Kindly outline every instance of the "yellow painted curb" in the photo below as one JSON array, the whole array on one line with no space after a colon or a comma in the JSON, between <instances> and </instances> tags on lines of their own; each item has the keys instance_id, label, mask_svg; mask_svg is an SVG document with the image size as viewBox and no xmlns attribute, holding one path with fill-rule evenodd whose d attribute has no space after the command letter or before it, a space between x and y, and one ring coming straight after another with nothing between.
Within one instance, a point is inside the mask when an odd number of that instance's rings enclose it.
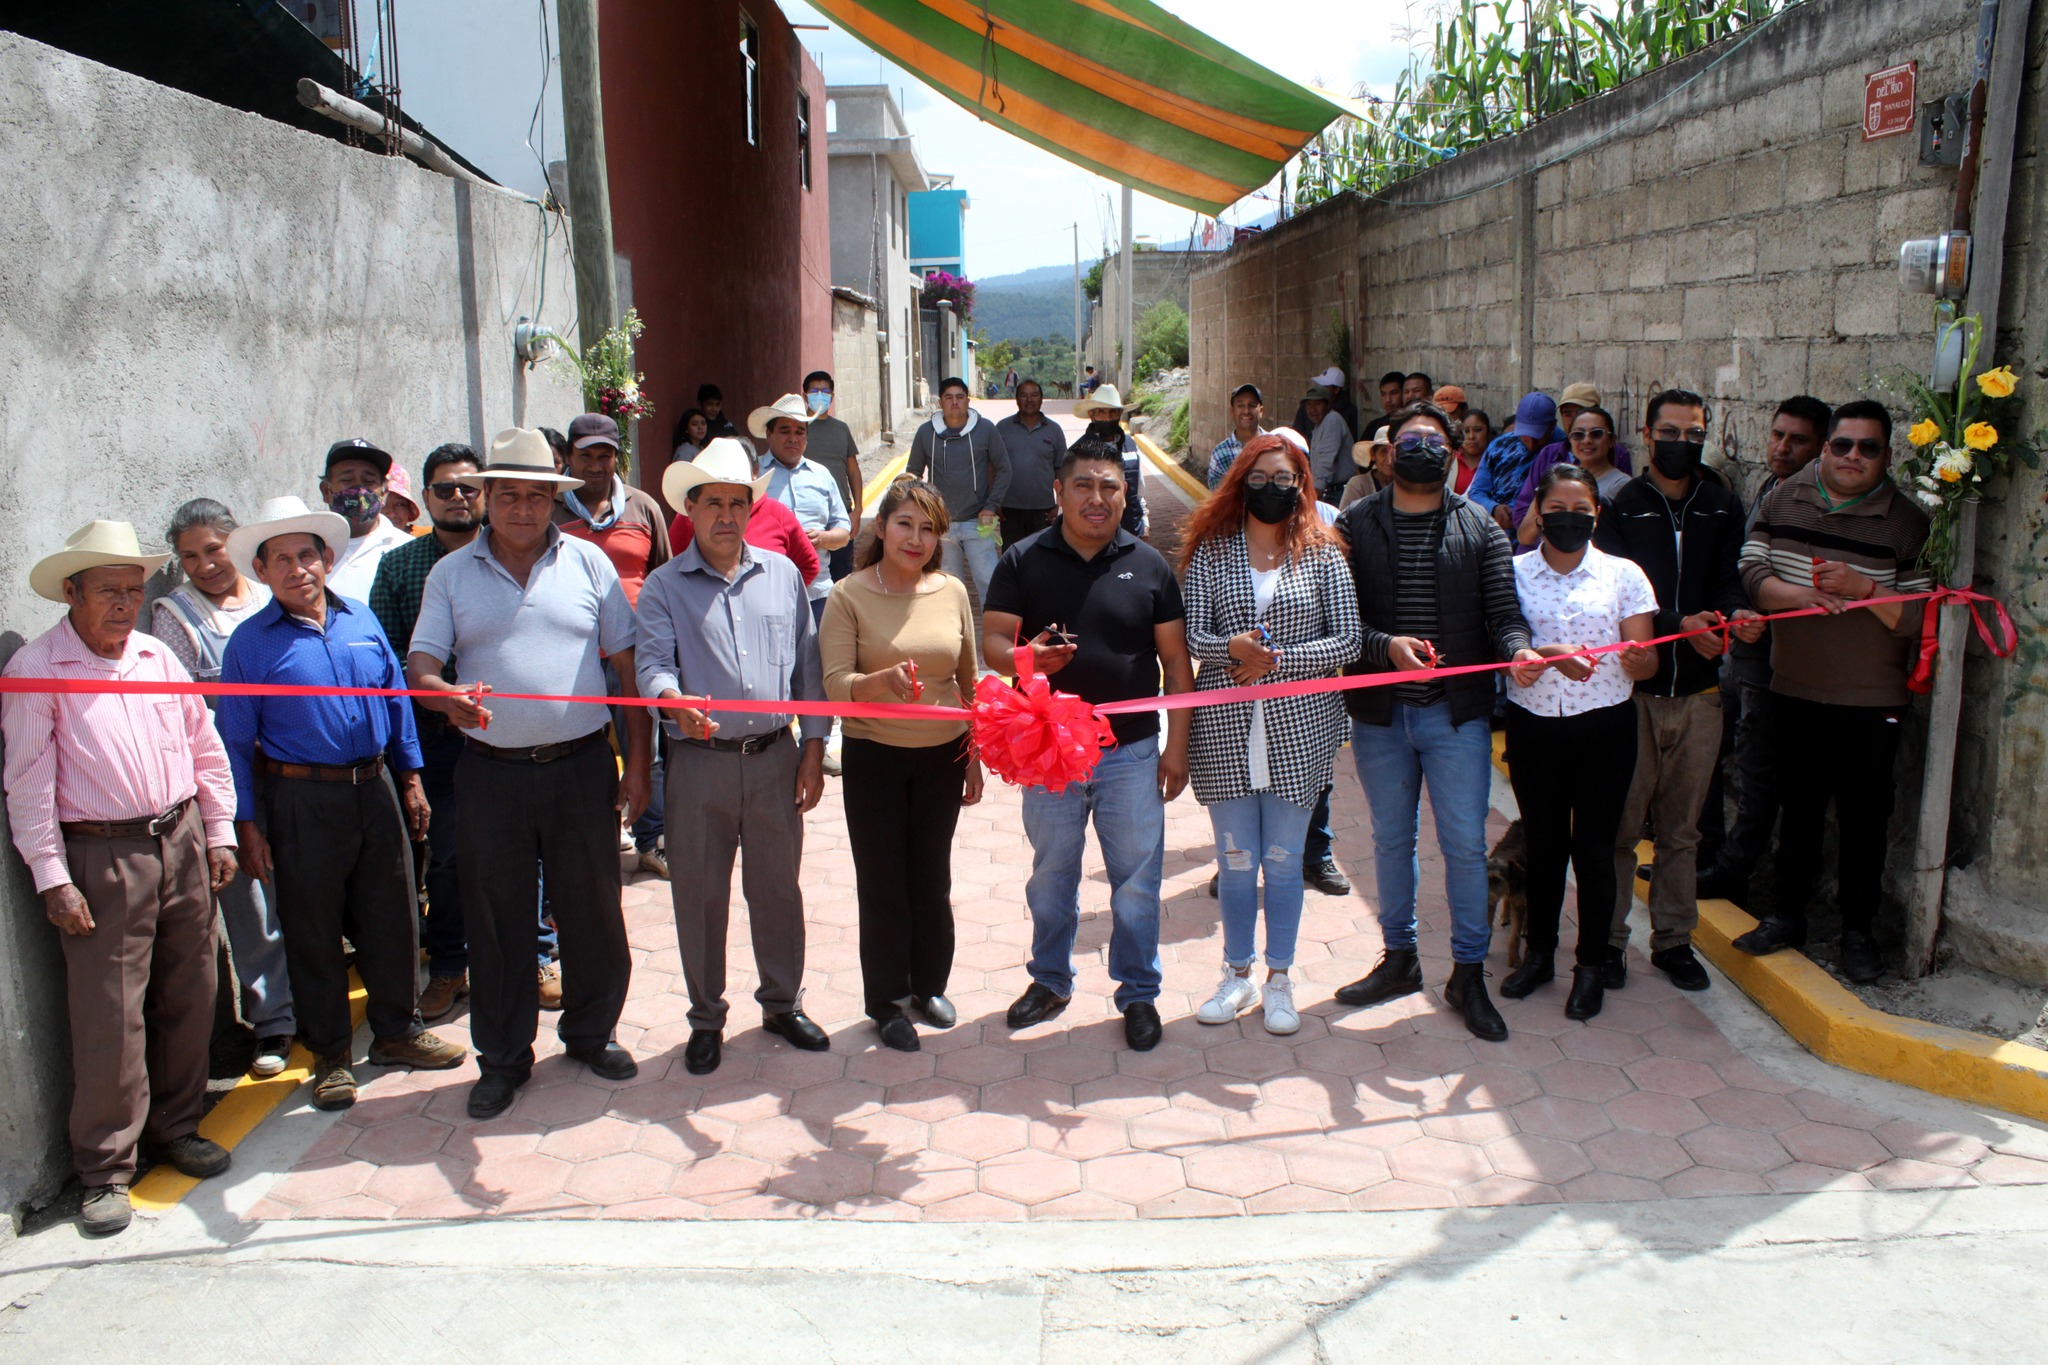
<instances>
[{"instance_id":1,"label":"yellow painted curb","mask_svg":"<svg viewBox=\"0 0 2048 1365\"><path fill-rule=\"evenodd\" d=\"M1203 483L1185 470L1178 461L1170 457L1145 435L1134 435L1133 440L1164 476L1177 485L1182 492L1198 504L1207 498L1209 490Z\"/></svg>"},{"instance_id":2,"label":"yellow painted curb","mask_svg":"<svg viewBox=\"0 0 2048 1365\"><path fill-rule=\"evenodd\" d=\"M313 1058L303 1045L295 1042L286 1069L274 1078L245 1077L203 1117L197 1133L231 1150L308 1079ZM131 1187L132 1207L143 1212L159 1213L174 1207L201 1182L161 1163ZM352 1029L361 1025L366 1013L367 993L352 969L350 999Z\"/></svg>"},{"instance_id":3,"label":"yellow painted curb","mask_svg":"<svg viewBox=\"0 0 2048 1365\"><path fill-rule=\"evenodd\" d=\"M903 455L896 456L865 484L862 491L862 508L872 507L895 479L904 471L908 456L907 450Z\"/></svg>"}]
</instances>

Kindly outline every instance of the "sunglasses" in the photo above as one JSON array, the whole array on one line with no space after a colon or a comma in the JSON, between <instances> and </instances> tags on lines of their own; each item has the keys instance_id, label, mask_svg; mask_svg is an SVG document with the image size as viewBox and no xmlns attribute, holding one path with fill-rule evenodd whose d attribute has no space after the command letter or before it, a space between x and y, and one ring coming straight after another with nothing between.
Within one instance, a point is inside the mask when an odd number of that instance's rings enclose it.
<instances>
[{"instance_id":1,"label":"sunglasses","mask_svg":"<svg viewBox=\"0 0 2048 1365\"><path fill-rule=\"evenodd\" d=\"M1838 436L1827 441L1827 450L1838 458L1856 454L1868 458L1877 458L1888 453L1886 444L1874 438L1853 438Z\"/></svg>"},{"instance_id":2,"label":"sunglasses","mask_svg":"<svg viewBox=\"0 0 2048 1365\"><path fill-rule=\"evenodd\" d=\"M1653 430L1652 435L1655 440L1674 441L1682 440L1693 443L1704 443L1708 434L1705 427L1691 427L1683 430L1671 425L1661 425Z\"/></svg>"},{"instance_id":3,"label":"sunglasses","mask_svg":"<svg viewBox=\"0 0 2048 1365\"><path fill-rule=\"evenodd\" d=\"M427 485L425 490L441 500L448 501L458 498L476 499L482 494L479 489L463 483L452 481L442 481Z\"/></svg>"},{"instance_id":4,"label":"sunglasses","mask_svg":"<svg viewBox=\"0 0 2048 1365\"><path fill-rule=\"evenodd\" d=\"M1573 443L1577 443L1599 439L1612 439L1612 433L1604 430L1590 429L1586 430L1574 430L1569 434L1569 438Z\"/></svg>"},{"instance_id":5,"label":"sunglasses","mask_svg":"<svg viewBox=\"0 0 2048 1365\"><path fill-rule=\"evenodd\" d=\"M1425 453L1438 457L1446 457L1449 453L1449 447L1441 437L1410 433L1398 437L1392 445L1396 455Z\"/></svg>"}]
</instances>

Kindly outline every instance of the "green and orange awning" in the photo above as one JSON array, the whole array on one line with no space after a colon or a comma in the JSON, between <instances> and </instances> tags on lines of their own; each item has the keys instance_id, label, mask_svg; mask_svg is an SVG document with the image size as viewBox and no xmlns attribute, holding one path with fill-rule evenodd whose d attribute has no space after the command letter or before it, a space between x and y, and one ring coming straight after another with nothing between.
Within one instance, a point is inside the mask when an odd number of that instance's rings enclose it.
<instances>
[{"instance_id":1,"label":"green and orange awning","mask_svg":"<svg viewBox=\"0 0 2048 1365\"><path fill-rule=\"evenodd\" d=\"M982 119L1078 166L1156 197L1212 216L1272 179L1282 166L1346 108L1343 101L1279 76L1186 24L1149 0L811 0L812 5L853 35Z\"/></svg>"}]
</instances>

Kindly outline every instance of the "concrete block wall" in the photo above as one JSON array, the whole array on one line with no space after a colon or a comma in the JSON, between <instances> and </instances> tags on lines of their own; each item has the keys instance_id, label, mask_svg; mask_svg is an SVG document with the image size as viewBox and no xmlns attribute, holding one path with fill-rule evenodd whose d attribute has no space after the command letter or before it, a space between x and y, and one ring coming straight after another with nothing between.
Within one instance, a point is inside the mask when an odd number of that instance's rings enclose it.
<instances>
[{"instance_id":1,"label":"concrete block wall","mask_svg":"<svg viewBox=\"0 0 2048 1365\"><path fill-rule=\"evenodd\" d=\"M0 516L15 531L0 541L0 660L55 623L62 611L28 591L29 566L91 517L132 520L146 545L158 544L172 509L191 496L212 495L247 516L263 497L294 492L314 504L323 450L336 438L360 434L385 446L413 470L434 444L480 440L511 424L563 426L581 408L579 389L547 366L529 372L512 354L512 330L523 314L574 337L575 301L567 231L528 202L204 101L0 32L0 164L29 168L0 227L0 349L11 367L0 397ZM10 849L0 860L0 1211L46 1196L69 1175L63 1119L70 1089L61 956L23 866Z\"/></svg>"},{"instance_id":2,"label":"concrete block wall","mask_svg":"<svg viewBox=\"0 0 2048 1365\"><path fill-rule=\"evenodd\" d=\"M1192 315L1190 288L1192 275L1213 253L1185 251L1134 251L1132 271L1134 286L1132 317L1134 336L1147 311L1161 300L1171 299ZM1113 253L1103 269L1101 301L1090 309L1087 320L1088 332L1083 344L1083 361L1121 384L1127 379L1117 360L1123 282L1120 256Z\"/></svg>"},{"instance_id":3,"label":"concrete block wall","mask_svg":"<svg viewBox=\"0 0 2048 1365\"><path fill-rule=\"evenodd\" d=\"M878 441L882 426L880 356L877 342L878 312L872 307L837 294L833 298L832 367L834 378L834 416L847 423L863 450L871 449Z\"/></svg>"}]
</instances>

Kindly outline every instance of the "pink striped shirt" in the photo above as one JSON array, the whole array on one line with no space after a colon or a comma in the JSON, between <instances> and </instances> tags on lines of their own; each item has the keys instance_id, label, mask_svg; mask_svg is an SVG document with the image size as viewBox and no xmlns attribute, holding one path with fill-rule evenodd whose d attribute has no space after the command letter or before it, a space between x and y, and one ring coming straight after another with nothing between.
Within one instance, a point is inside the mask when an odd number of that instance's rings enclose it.
<instances>
[{"instance_id":1,"label":"pink striped shirt","mask_svg":"<svg viewBox=\"0 0 2048 1365\"><path fill-rule=\"evenodd\" d=\"M232 847L235 801L228 757L201 697L190 695L28 693L0 695L0 729L5 741L4 786L13 842L32 872L38 893L70 881L60 822L121 821L154 816L196 795L209 847ZM66 618L16 652L3 670L8 677L190 682L190 676L160 641L137 630L129 636L120 659L102 659L87 648Z\"/></svg>"}]
</instances>

